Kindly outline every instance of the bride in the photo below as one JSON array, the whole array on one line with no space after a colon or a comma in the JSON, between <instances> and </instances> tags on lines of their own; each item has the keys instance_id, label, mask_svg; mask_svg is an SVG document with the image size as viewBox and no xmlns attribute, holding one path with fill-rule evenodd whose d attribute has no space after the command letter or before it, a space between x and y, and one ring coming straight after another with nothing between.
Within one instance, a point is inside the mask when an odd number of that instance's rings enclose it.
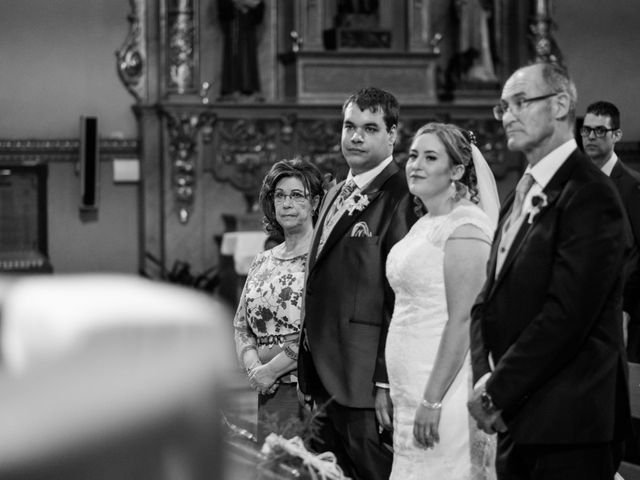
<instances>
[{"instance_id":1,"label":"bride","mask_svg":"<svg viewBox=\"0 0 640 480\"><path fill-rule=\"evenodd\" d=\"M466 405L470 389L469 340L469 312L484 282L486 264L498 216L499 204L495 182L486 162L471 140L471 134L452 124L430 123L420 128L413 139L406 168L409 189L423 215L404 238L391 249L387 262L387 276L395 294L395 305L386 343L386 359L393 407L394 455L391 479L495 479L494 463L495 444L471 422Z\"/></svg>"}]
</instances>

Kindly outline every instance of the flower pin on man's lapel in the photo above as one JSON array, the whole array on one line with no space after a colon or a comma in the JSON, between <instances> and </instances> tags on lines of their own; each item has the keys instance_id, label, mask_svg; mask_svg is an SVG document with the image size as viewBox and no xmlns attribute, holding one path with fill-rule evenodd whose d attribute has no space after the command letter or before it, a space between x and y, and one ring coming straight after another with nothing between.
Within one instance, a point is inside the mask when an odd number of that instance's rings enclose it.
<instances>
[{"instance_id":1,"label":"flower pin on man's lapel","mask_svg":"<svg viewBox=\"0 0 640 480\"><path fill-rule=\"evenodd\" d=\"M364 210L369 203L369 197L365 194L356 193L349 198L345 206L346 212L347 210L348 215L352 215L356 211L360 211Z\"/></svg>"},{"instance_id":2,"label":"flower pin on man's lapel","mask_svg":"<svg viewBox=\"0 0 640 480\"><path fill-rule=\"evenodd\" d=\"M528 214L528 223L531 224L537 216L542 210L544 208L548 205L548 200L546 195L543 191L539 193L534 195L531 199L532 208Z\"/></svg>"}]
</instances>

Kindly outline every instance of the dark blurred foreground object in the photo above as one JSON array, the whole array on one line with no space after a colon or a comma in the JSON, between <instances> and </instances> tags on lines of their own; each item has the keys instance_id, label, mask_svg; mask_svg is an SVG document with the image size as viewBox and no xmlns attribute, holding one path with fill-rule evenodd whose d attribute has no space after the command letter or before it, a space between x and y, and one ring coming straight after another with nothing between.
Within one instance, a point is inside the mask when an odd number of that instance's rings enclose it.
<instances>
[{"instance_id":1,"label":"dark blurred foreground object","mask_svg":"<svg viewBox=\"0 0 640 480\"><path fill-rule=\"evenodd\" d=\"M124 276L88 276L34 277L22 279L0 293L3 310L3 369L0 376L0 479L125 480L206 480L226 478L223 445L224 429L219 411L225 406L229 374L235 365L230 345L230 311L207 296L191 290Z\"/></svg>"}]
</instances>

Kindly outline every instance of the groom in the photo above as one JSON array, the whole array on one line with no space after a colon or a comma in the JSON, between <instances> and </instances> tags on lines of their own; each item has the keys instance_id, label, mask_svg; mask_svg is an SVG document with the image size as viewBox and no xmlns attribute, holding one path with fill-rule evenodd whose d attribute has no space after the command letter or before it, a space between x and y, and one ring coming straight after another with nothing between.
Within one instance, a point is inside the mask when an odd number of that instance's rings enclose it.
<instances>
[{"instance_id":1,"label":"groom","mask_svg":"<svg viewBox=\"0 0 640 480\"><path fill-rule=\"evenodd\" d=\"M468 408L480 427L490 433L499 432L496 466L499 480L612 479L620 461L621 440L629 421L626 361L622 337L621 285L624 248L624 220L622 206L612 184L577 148L573 135L576 99L575 86L563 68L549 64L536 64L519 69L506 81L499 104L494 109L495 117L503 123L509 150L523 152L529 164L513 195L504 204L488 266L488 279L471 312L471 350L475 388Z\"/></svg>"},{"instance_id":2,"label":"groom","mask_svg":"<svg viewBox=\"0 0 640 480\"><path fill-rule=\"evenodd\" d=\"M386 279L385 268L387 255L392 246L403 237L416 219L403 170L397 165L392 156L397 127L399 107L394 95L376 88L364 88L348 98L343 107L342 152L350 168L347 179L328 192L320 212L308 260L303 324L298 361L299 388L302 393L312 397L318 406L328 402L321 432L322 449L333 451L346 475L356 479L388 479L391 467L392 454L383 441L383 429L390 430L392 416L384 354L387 332L394 303L394 295Z\"/></svg>"}]
</instances>

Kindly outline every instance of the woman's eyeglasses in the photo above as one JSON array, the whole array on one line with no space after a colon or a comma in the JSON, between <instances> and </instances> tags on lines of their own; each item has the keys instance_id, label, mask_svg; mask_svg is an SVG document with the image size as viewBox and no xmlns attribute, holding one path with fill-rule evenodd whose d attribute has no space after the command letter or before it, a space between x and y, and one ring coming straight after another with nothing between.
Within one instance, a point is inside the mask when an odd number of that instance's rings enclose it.
<instances>
[{"instance_id":1,"label":"woman's eyeglasses","mask_svg":"<svg viewBox=\"0 0 640 480\"><path fill-rule=\"evenodd\" d=\"M302 192L295 190L286 195L283 191L278 190L273 194L274 204L280 204L284 203L285 199L288 197L293 203L300 204L304 203L308 196Z\"/></svg>"},{"instance_id":2,"label":"woman's eyeglasses","mask_svg":"<svg viewBox=\"0 0 640 480\"><path fill-rule=\"evenodd\" d=\"M609 131L613 131L617 130L612 128L610 129L600 126L592 128L587 126L582 126L580 129L580 134L584 137L589 137L591 134L593 132L597 138L601 138L605 136Z\"/></svg>"}]
</instances>

